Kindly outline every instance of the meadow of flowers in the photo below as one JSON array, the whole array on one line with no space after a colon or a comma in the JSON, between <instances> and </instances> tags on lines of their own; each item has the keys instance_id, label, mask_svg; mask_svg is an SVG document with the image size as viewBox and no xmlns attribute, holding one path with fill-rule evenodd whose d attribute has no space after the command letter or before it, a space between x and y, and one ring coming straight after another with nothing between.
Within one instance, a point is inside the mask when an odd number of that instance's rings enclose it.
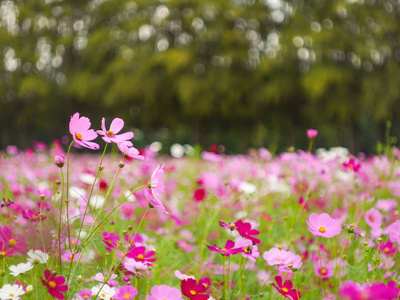
<instances>
[{"instance_id":1,"label":"meadow of flowers","mask_svg":"<svg viewBox=\"0 0 400 300\"><path fill-rule=\"evenodd\" d=\"M316 130L309 130L310 148L308 152L300 151L273 155L264 148L250 151L248 155L227 155L204 151L200 157L173 158L160 156L149 146L139 152L132 143L133 133L124 131L124 122L120 119L96 121L100 128L92 125L89 119L77 113L71 117L69 126L70 142L65 148L57 140L50 147L38 142L31 149L21 150L13 146L0 153L0 179L1 219L0 234L1 280L0 299L144 299L148 300L267 299L340 299L358 300L400 299L399 268L400 221L398 211L400 192L400 150L391 148L390 155L352 157L344 148L317 151L317 155L311 153L313 139L317 137ZM90 149L83 153L75 148Z\"/></svg>"}]
</instances>

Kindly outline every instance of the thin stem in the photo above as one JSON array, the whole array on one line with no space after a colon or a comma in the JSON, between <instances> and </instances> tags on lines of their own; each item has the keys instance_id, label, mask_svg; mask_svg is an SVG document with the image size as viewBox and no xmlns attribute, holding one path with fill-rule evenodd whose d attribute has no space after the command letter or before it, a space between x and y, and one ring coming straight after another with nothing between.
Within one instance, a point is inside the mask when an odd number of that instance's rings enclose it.
<instances>
[{"instance_id":1,"label":"thin stem","mask_svg":"<svg viewBox=\"0 0 400 300\"><path fill-rule=\"evenodd\" d=\"M320 268L321 278L323 289L324 296L326 296L326 293L324 280L322 272L322 259L320 251L321 247L320 245L320 241L321 237L319 237L318 242L319 259L320 263Z\"/></svg>"},{"instance_id":2,"label":"thin stem","mask_svg":"<svg viewBox=\"0 0 400 300\"><path fill-rule=\"evenodd\" d=\"M246 259L244 264L243 265L243 260L242 258L242 262L243 266L236 281L235 282L234 286L232 290L232 292L230 298L231 300L234 294L235 289L237 285L237 283L241 278L243 272L245 268L247 263L247 259ZM245 258L243 256L244 260Z\"/></svg>"},{"instance_id":3,"label":"thin stem","mask_svg":"<svg viewBox=\"0 0 400 300\"><path fill-rule=\"evenodd\" d=\"M340 263L343 255L344 250L346 246L348 239L350 233L348 233L346 237L346 239L341 251L341 253L339 258L339 262L338 279L338 291L339 289L341 278L340 274L341 272L341 267Z\"/></svg>"}]
</instances>

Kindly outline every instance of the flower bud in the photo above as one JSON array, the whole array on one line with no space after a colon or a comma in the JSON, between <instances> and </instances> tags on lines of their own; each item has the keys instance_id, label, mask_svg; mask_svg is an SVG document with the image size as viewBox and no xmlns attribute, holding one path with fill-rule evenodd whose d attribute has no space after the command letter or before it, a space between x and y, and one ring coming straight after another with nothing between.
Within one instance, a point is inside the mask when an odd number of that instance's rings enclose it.
<instances>
[{"instance_id":1,"label":"flower bud","mask_svg":"<svg viewBox=\"0 0 400 300\"><path fill-rule=\"evenodd\" d=\"M64 166L65 160L63 156L61 155L56 155L54 159L54 162L57 167L62 168Z\"/></svg>"},{"instance_id":2,"label":"flower bud","mask_svg":"<svg viewBox=\"0 0 400 300\"><path fill-rule=\"evenodd\" d=\"M130 225L128 227L129 232L130 231L134 228Z\"/></svg>"},{"instance_id":3,"label":"flower bud","mask_svg":"<svg viewBox=\"0 0 400 300\"><path fill-rule=\"evenodd\" d=\"M307 131L307 135L309 139L313 139L317 136L318 132L317 130L313 129L308 129Z\"/></svg>"},{"instance_id":4,"label":"flower bud","mask_svg":"<svg viewBox=\"0 0 400 300\"><path fill-rule=\"evenodd\" d=\"M32 292L33 290L33 286L32 285L28 285L26 288L26 292L29 293L27 292Z\"/></svg>"},{"instance_id":5,"label":"flower bud","mask_svg":"<svg viewBox=\"0 0 400 300\"><path fill-rule=\"evenodd\" d=\"M126 164L122 161L120 161L119 164L119 168L123 168L125 165Z\"/></svg>"},{"instance_id":6,"label":"flower bud","mask_svg":"<svg viewBox=\"0 0 400 300\"><path fill-rule=\"evenodd\" d=\"M82 275L78 275L77 277L77 281L82 281L83 280L83 276Z\"/></svg>"}]
</instances>

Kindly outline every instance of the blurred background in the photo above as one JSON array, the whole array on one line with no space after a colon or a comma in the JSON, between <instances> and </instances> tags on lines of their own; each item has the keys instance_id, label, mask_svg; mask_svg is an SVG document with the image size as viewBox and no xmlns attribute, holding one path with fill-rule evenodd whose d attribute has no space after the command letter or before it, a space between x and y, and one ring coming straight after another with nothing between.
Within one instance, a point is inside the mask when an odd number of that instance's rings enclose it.
<instances>
[{"instance_id":1,"label":"blurred background","mask_svg":"<svg viewBox=\"0 0 400 300\"><path fill-rule=\"evenodd\" d=\"M125 129L135 130L136 147L158 140L166 147L176 142L209 147L212 143L224 145L227 153L243 153L250 147L266 147L273 151L284 151L290 146L306 148L308 142L306 132L309 127L320 131L314 144L318 147L345 146L352 152L376 153L376 143L385 139L386 120L392 122L391 134L396 136L400 131L400 37L400 1L396 0L188 0L139 0L135 1L109 0L72 1L54 0L0 1L0 149L11 144L28 148L36 139L47 143L68 134L69 117L76 112L91 119L93 129L100 129L101 117L105 116L107 128L114 117L125 119Z\"/></svg>"}]
</instances>

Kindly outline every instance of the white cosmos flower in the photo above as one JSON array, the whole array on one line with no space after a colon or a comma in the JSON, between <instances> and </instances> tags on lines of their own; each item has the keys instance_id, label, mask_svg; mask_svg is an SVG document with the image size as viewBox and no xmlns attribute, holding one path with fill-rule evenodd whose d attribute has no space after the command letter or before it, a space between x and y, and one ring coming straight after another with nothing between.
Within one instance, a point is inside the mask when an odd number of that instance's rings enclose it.
<instances>
[{"instance_id":1,"label":"white cosmos flower","mask_svg":"<svg viewBox=\"0 0 400 300\"><path fill-rule=\"evenodd\" d=\"M26 272L32 269L33 267L33 265L29 262L27 263L21 263L16 266L14 265L10 266L11 274L16 277L17 276Z\"/></svg>"},{"instance_id":2,"label":"white cosmos flower","mask_svg":"<svg viewBox=\"0 0 400 300\"><path fill-rule=\"evenodd\" d=\"M47 263L48 259L49 259L49 255L39 250L31 250L27 253L29 257L27 261L33 264L36 263L42 264Z\"/></svg>"},{"instance_id":3,"label":"white cosmos flower","mask_svg":"<svg viewBox=\"0 0 400 300\"><path fill-rule=\"evenodd\" d=\"M98 285L93 287L91 290L94 296L95 295L99 294L97 295L101 298L99 299L109 300L116 294L115 290L106 284L101 288L102 284L100 284Z\"/></svg>"},{"instance_id":4,"label":"white cosmos flower","mask_svg":"<svg viewBox=\"0 0 400 300\"><path fill-rule=\"evenodd\" d=\"M21 295L25 294L25 291L24 291L22 286L15 284L16 285L5 284L0 290L0 299L5 300L19 300Z\"/></svg>"}]
</instances>

